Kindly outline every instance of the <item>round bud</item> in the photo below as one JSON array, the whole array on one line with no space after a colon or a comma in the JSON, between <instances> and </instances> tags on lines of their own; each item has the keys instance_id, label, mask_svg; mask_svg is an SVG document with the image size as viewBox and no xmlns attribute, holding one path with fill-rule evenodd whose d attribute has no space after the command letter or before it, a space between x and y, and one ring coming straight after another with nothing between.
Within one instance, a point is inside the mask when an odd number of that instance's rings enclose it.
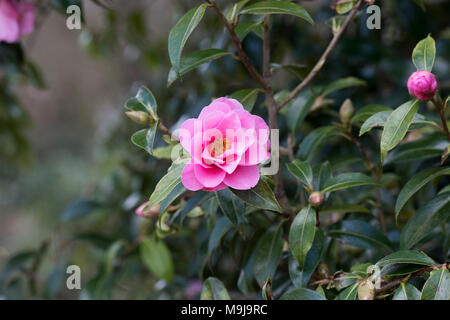
<instances>
[{"instance_id":1,"label":"round bud","mask_svg":"<svg viewBox=\"0 0 450 320\"><path fill-rule=\"evenodd\" d=\"M154 120L151 118L149 114L143 111L129 111L125 112L128 117L135 122L142 125L151 125Z\"/></svg>"},{"instance_id":2,"label":"round bud","mask_svg":"<svg viewBox=\"0 0 450 320\"><path fill-rule=\"evenodd\" d=\"M346 99L341 106L339 112L340 119L343 124L348 124L350 121L354 113L354 108L352 103L350 99Z\"/></svg>"},{"instance_id":3,"label":"round bud","mask_svg":"<svg viewBox=\"0 0 450 320\"><path fill-rule=\"evenodd\" d=\"M373 300L375 296L376 290L374 285L371 280L368 279L362 280L358 286L358 299L361 300Z\"/></svg>"},{"instance_id":4,"label":"round bud","mask_svg":"<svg viewBox=\"0 0 450 320\"><path fill-rule=\"evenodd\" d=\"M324 200L324 195L320 192L316 192L318 191L311 193L309 197L309 202L312 206L317 207L321 206Z\"/></svg>"},{"instance_id":5,"label":"round bud","mask_svg":"<svg viewBox=\"0 0 450 320\"><path fill-rule=\"evenodd\" d=\"M407 85L410 95L420 100L429 100L433 98L436 92L438 86L437 81L435 77L432 73L425 71L416 71L410 76L408 80Z\"/></svg>"}]
</instances>

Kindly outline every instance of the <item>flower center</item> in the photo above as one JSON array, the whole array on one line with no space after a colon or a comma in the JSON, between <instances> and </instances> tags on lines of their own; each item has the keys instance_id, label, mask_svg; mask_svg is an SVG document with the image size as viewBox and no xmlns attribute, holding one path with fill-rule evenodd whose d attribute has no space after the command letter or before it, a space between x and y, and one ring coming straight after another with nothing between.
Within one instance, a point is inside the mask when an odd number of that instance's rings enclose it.
<instances>
[{"instance_id":1,"label":"flower center","mask_svg":"<svg viewBox=\"0 0 450 320\"><path fill-rule=\"evenodd\" d=\"M231 143L225 138L223 139L218 139L213 141L209 146L210 153L212 157L221 156L224 152L226 150L230 148L231 147Z\"/></svg>"}]
</instances>

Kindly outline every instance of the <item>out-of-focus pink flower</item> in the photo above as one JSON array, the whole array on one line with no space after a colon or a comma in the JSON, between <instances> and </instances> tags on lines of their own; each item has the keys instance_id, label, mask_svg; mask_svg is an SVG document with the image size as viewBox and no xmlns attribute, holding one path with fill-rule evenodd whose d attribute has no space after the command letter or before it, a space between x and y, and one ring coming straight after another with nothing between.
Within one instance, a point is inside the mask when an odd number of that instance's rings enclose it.
<instances>
[{"instance_id":1,"label":"out-of-focus pink flower","mask_svg":"<svg viewBox=\"0 0 450 320\"><path fill-rule=\"evenodd\" d=\"M140 216L145 216L146 211L144 211L144 208L148 205L148 201L143 203L136 209L135 213L139 215Z\"/></svg>"},{"instance_id":2,"label":"out-of-focus pink flower","mask_svg":"<svg viewBox=\"0 0 450 320\"><path fill-rule=\"evenodd\" d=\"M263 119L248 112L243 107L237 100L223 97L215 100L202 110L198 118L192 118L185 121L179 130L180 143L191 156L191 159L182 172L182 183L188 189L194 191L198 190L215 191L230 187L235 189L244 190L254 187L258 182L260 177L258 164L266 160L270 157L269 149L270 145L269 138L269 128Z\"/></svg>"},{"instance_id":3,"label":"out-of-focus pink flower","mask_svg":"<svg viewBox=\"0 0 450 320\"><path fill-rule=\"evenodd\" d=\"M433 98L436 92L437 88L437 81L435 77L432 73L425 71L416 71L410 76L408 80L407 85L410 95L420 100L429 100Z\"/></svg>"},{"instance_id":4,"label":"out-of-focus pink flower","mask_svg":"<svg viewBox=\"0 0 450 320\"><path fill-rule=\"evenodd\" d=\"M30 2L19 2L15 0L0 0L0 42L2 41L10 43L18 42L21 36L31 33L34 29L35 13L34 14L35 4Z\"/></svg>"},{"instance_id":5,"label":"out-of-focus pink flower","mask_svg":"<svg viewBox=\"0 0 450 320\"><path fill-rule=\"evenodd\" d=\"M197 297L201 293L202 289L202 282L199 280L190 280L187 285L186 289L185 290L185 294L189 299L193 299Z\"/></svg>"}]
</instances>

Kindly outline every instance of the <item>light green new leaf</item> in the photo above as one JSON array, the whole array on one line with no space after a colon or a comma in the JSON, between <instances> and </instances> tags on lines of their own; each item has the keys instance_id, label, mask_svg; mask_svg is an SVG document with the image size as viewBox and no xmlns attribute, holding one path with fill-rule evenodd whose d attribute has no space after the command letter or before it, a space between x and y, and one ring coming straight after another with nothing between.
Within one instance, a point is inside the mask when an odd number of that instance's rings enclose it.
<instances>
[{"instance_id":1,"label":"light green new leaf","mask_svg":"<svg viewBox=\"0 0 450 320\"><path fill-rule=\"evenodd\" d=\"M311 247L313 243L316 229L315 227L316 219L314 210L310 206L302 209L296 216L291 226L289 234L289 246L292 253L298 262L301 269L303 269L305 261L306 256Z\"/></svg>"},{"instance_id":2,"label":"light green new leaf","mask_svg":"<svg viewBox=\"0 0 450 320\"><path fill-rule=\"evenodd\" d=\"M185 56L181 58L179 71L178 76L174 67L170 69L168 77L168 82L167 86L169 86L178 78L176 77L181 76L203 64L220 58L227 55L232 54L222 49L216 49L208 49L204 50L196 51Z\"/></svg>"},{"instance_id":3,"label":"light green new leaf","mask_svg":"<svg viewBox=\"0 0 450 320\"><path fill-rule=\"evenodd\" d=\"M223 189L215 192L216 197L219 205L224 215L235 225L239 224L246 221L245 214L245 204L242 200L238 198L228 189Z\"/></svg>"},{"instance_id":4,"label":"light green new leaf","mask_svg":"<svg viewBox=\"0 0 450 320\"><path fill-rule=\"evenodd\" d=\"M426 184L436 178L440 176L446 175L450 175L450 167L440 167L434 168L427 169L421 172L410 179L404 186L400 192L397 199L395 207L395 216L397 220L397 218L400 211L409 199L419 190Z\"/></svg>"},{"instance_id":5,"label":"light green new leaf","mask_svg":"<svg viewBox=\"0 0 450 320\"><path fill-rule=\"evenodd\" d=\"M295 176L308 188L312 191L313 187L313 172L310 164L306 161L302 161L298 159L296 159L291 163L287 163L286 166L291 173Z\"/></svg>"},{"instance_id":6,"label":"light green new leaf","mask_svg":"<svg viewBox=\"0 0 450 320\"><path fill-rule=\"evenodd\" d=\"M151 196L150 197L148 206L151 207L165 199L176 186L181 183L181 174L188 160L184 158L183 160L179 160L173 163L169 169L167 173L157 184Z\"/></svg>"},{"instance_id":7,"label":"light green new leaf","mask_svg":"<svg viewBox=\"0 0 450 320\"><path fill-rule=\"evenodd\" d=\"M377 262L378 267L385 269L390 266L396 264L409 264L418 265L431 266L435 265L435 262L423 252L412 250L400 250L389 255L383 258Z\"/></svg>"},{"instance_id":8,"label":"light green new leaf","mask_svg":"<svg viewBox=\"0 0 450 320\"><path fill-rule=\"evenodd\" d=\"M169 250L162 240L157 241L152 238L145 238L142 242L140 246L140 255L142 260L146 266L151 271L158 277L167 281L167 282L171 282L173 278L174 272L174 267L172 258L171 254Z\"/></svg>"},{"instance_id":9,"label":"light green new leaf","mask_svg":"<svg viewBox=\"0 0 450 320\"><path fill-rule=\"evenodd\" d=\"M243 89L235 92L230 95L229 98L232 98L237 100L243 105L244 109L250 112L252 111L260 90L258 89Z\"/></svg>"},{"instance_id":10,"label":"light green new leaf","mask_svg":"<svg viewBox=\"0 0 450 320\"><path fill-rule=\"evenodd\" d=\"M400 241L400 248L405 249L409 249L425 237L449 217L450 217L450 192L448 193L442 193L435 197L418 210L408 222L402 230Z\"/></svg>"},{"instance_id":11,"label":"light green new leaf","mask_svg":"<svg viewBox=\"0 0 450 320\"><path fill-rule=\"evenodd\" d=\"M207 7L206 3L199 6L188 11L177 23L171 30L169 34L168 43L168 48L170 60L175 71L179 75L181 69L180 64L182 51L185 45L187 40L193 31L197 26L200 22L202 18Z\"/></svg>"},{"instance_id":12,"label":"light green new leaf","mask_svg":"<svg viewBox=\"0 0 450 320\"><path fill-rule=\"evenodd\" d=\"M306 10L296 3L280 1L265 1L259 2L246 7L239 13L244 14L255 14L259 15L274 14L285 14L292 15L296 16L305 20L311 24L315 24L312 18Z\"/></svg>"},{"instance_id":13,"label":"light green new leaf","mask_svg":"<svg viewBox=\"0 0 450 320\"><path fill-rule=\"evenodd\" d=\"M381 138L380 146L381 150L381 162L383 162L386 156L388 151L394 148L403 138L406 134L410 125L412 122L418 110L419 106L419 100L412 100L403 104L393 111L389 116L385 123Z\"/></svg>"},{"instance_id":14,"label":"light green new leaf","mask_svg":"<svg viewBox=\"0 0 450 320\"><path fill-rule=\"evenodd\" d=\"M243 201L257 208L271 211L282 212L282 210L273 192L267 183L261 178L258 183L254 188L247 190L242 190L230 189L230 191Z\"/></svg>"},{"instance_id":15,"label":"light green new leaf","mask_svg":"<svg viewBox=\"0 0 450 320\"><path fill-rule=\"evenodd\" d=\"M418 70L423 70L431 72L434 64L436 52L435 41L429 34L426 38L418 42L418 43L414 49L412 55L412 59L414 64Z\"/></svg>"},{"instance_id":16,"label":"light green new leaf","mask_svg":"<svg viewBox=\"0 0 450 320\"><path fill-rule=\"evenodd\" d=\"M233 23L235 20L240 11L249 1L250 0L241 0L233 5L227 12L225 15L225 16L228 21L228 22Z\"/></svg>"},{"instance_id":17,"label":"light green new leaf","mask_svg":"<svg viewBox=\"0 0 450 320\"><path fill-rule=\"evenodd\" d=\"M358 292L358 288L359 282L356 283L350 286L344 290L337 296L335 300L357 300Z\"/></svg>"},{"instance_id":18,"label":"light green new leaf","mask_svg":"<svg viewBox=\"0 0 450 320\"><path fill-rule=\"evenodd\" d=\"M392 300L420 300L420 292L416 287L411 284L407 283L401 283L400 285L395 292L393 297Z\"/></svg>"},{"instance_id":19,"label":"light green new leaf","mask_svg":"<svg viewBox=\"0 0 450 320\"><path fill-rule=\"evenodd\" d=\"M295 288L283 294L280 298L280 300L327 300L324 296L319 293L309 289L303 288Z\"/></svg>"},{"instance_id":20,"label":"light green new leaf","mask_svg":"<svg viewBox=\"0 0 450 320\"><path fill-rule=\"evenodd\" d=\"M230 300L230 296L229 296L228 292L222 282L218 279L214 277L210 277L204 282L203 286L200 299L203 300Z\"/></svg>"},{"instance_id":21,"label":"light green new leaf","mask_svg":"<svg viewBox=\"0 0 450 320\"><path fill-rule=\"evenodd\" d=\"M336 12L339 14L345 14L351 10L354 6L356 2L356 0L346 0L342 1L339 1L336 5Z\"/></svg>"},{"instance_id":22,"label":"light green new leaf","mask_svg":"<svg viewBox=\"0 0 450 320\"><path fill-rule=\"evenodd\" d=\"M283 246L283 240L281 237L282 230L281 225L277 226L273 226L266 231L258 242L254 253L253 272L256 279L259 285L262 286L263 282L268 278L273 278L281 257Z\"/></svg>"},{"instance_id":23,"label":"light green new leaf","mask_svg":"<svg viewBox=\"0 0 450 320\"><path fill-rule=\"evenodd\" d=\"M450 274L449 270L445 267L441 267L440 269L433 271L423 287L420 298L422 300L450 300Z\"/></svg>"},{"instance_id":24,"label":"light green new leaf","mask_svg":"<svg viewBox=\"0 0 450 320\"><path fill-rule=\"evenodd\" d=\"M325 193L358 186L375 184L372 178L364 174L360 173L343 173L339 175L328 180L321 191L323 193Z\"/></svg>"}]
</instances>

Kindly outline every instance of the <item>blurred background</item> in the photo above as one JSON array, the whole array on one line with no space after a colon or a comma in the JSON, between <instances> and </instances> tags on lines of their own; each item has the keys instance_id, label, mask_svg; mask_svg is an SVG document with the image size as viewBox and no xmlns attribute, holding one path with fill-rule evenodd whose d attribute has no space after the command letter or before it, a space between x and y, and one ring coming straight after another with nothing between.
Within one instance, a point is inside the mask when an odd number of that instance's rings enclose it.
<instances>
[{"instance_id":1,"label":"blurred background","mask_svg":"<svg viewBox=\"0 0 450 320\"><path fill-rule=\"evenodd\" d=\"M81 30L67 30L65 14L40 7L36 31L21 42L27 61L31 61L37 69L32 81L13 80L2 88L3 98L0 103L20 106L19 123L12 138L1 129L0 190L0 280L9 279L0 296L23 298L145 298L185 298L198 296L198 268L202 264L200 255L194 259L185 252L183 244L203 240L207 234L196 237L186 233L169 240L178 277L170 286L154 278L137 259L128 259L120 274L104 272L109 257L115 254L112 244L127 240L126 248L131 248L140 229L147 226L134 213L135 208L149 197L155 184L171 162L150 157L131 143L129 137L140 127L125 117L123 104L142 84L151 89L158 99L159 112L166 126L175 126L184 118L194 116L214 97L226 95L239 89L256 87L243 68L231 58L225 58L201 67L167 87L167 76L171 66L167 52L167 39L170 29L189 8L199 4L198 0L113 0L107 1L83 1L84 22ZM375 1L381 7L382 21L381 30L368 30L365 25L365 12L347 31L316 79L315 84L325 84L342 77L354 76L368 81L366 87L346 90L332 97L337 101L350 95L356 108L373 103L395 107L407 99L406 80L414 68L409 57L416 43L430 32L437 42L437 56L434 72L439 80L441 90L448 92L450 85L450 28L449 24L450 0L425 0L426 12L414 0ZM307 9L317 22L313 27L288 16L274 16L273 62L312 66L329 41L331 34L327 21L336 14L331 8L332 0L297 1ZM213 12L208 12L188 43L185 52L214 47L234 51ZM11 257L19 255L23 262L33 264L39 252L43 252L38 271L33 279L4 275ZM65 266L77 263L83 270L83 288L82 293L65 289ZM256 33L252 33L244 40L244 47L256 64L261 65L261 41ZM298 81L297 76L277 70L274 80L276 91L292 88ZM321 119L313 119L300 128L299 135L306 134ZM253 112L265 116L265 109L259 100ZM221 8L228 8L232 1L217 1ZM26 289L33 281L37 288L31 292ZM227 270L226 262L219 269Z\"/></svg>"}]
</instances>

